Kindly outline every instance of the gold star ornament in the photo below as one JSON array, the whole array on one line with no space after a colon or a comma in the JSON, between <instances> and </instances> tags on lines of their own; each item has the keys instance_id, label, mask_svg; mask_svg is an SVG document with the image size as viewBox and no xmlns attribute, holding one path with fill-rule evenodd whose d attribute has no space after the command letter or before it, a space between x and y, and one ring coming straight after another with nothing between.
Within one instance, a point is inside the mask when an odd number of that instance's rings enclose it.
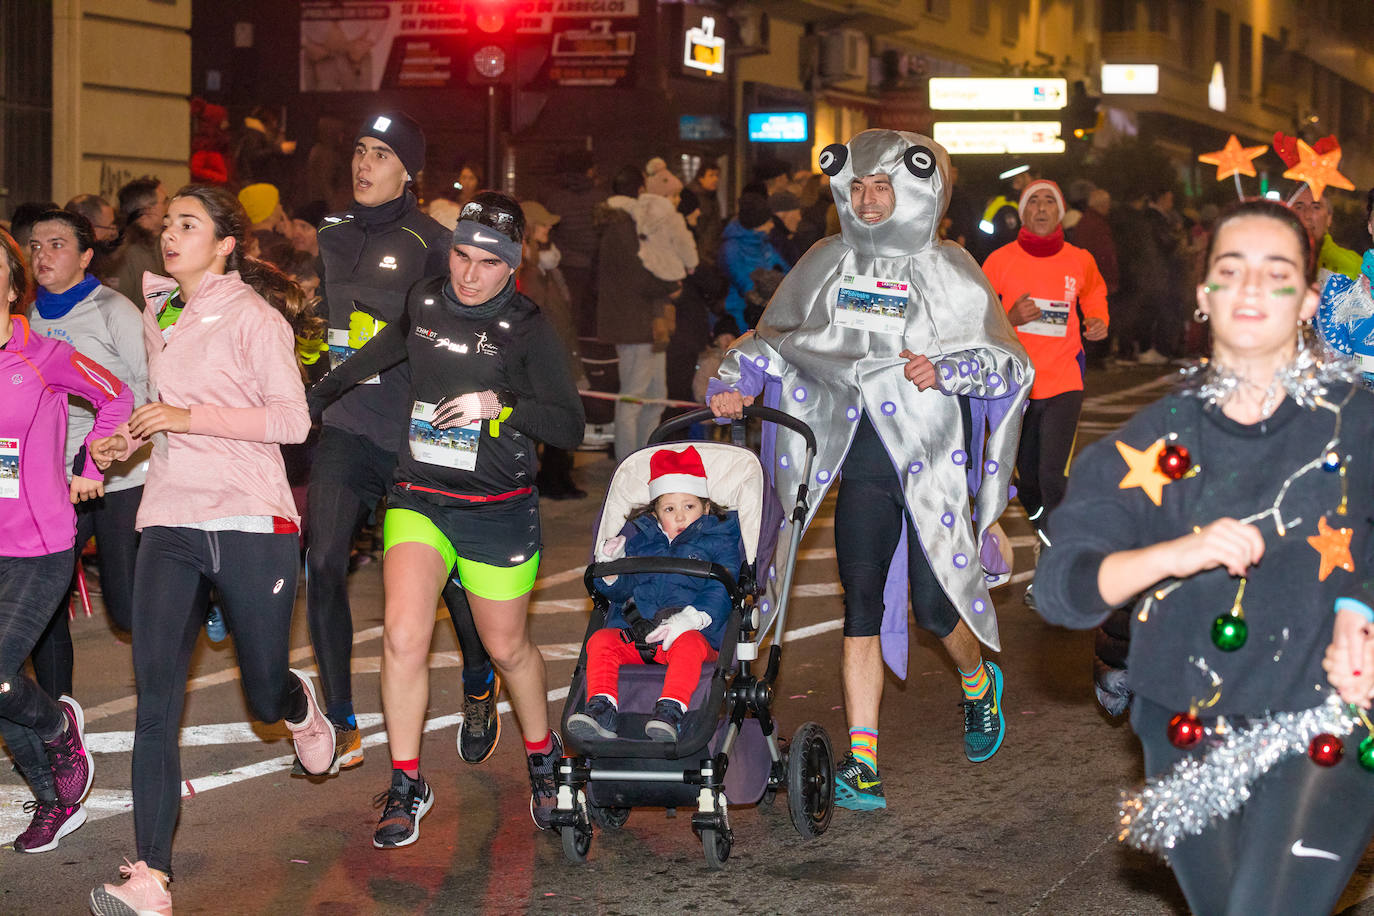
<instances>
[{"instance_id":1,"label":"gold star ornament","mask_svg":"<svg viewBox=\"0 0 1374 916\"><path fill-rule=\"evenodd\" d=\"M1128 468L1128 472L1118 485L1121 490L1140 487L1156 506L1160 506L1162 502L1162 489L1166 485L1174 481L1159 468L1159 457L1165 446L1165 438L1160 438L1143 451L1134 448L1121 441L1115 443Z\"/></svg>"},{"instance_id":2,"label":"gold star ornament","mask_svg":"<svg viewBox=\"0 0 1374 916\"><path fill-rule=\"evenodd\" d=\"M1247 147L1242 147L1236 135L1232 134L1223 149L1215 152L1203 154L1198 157L1200 162L1217 166L1217 180L1222 181L1231 176L1241 174L1255 178L1257 173L1252 160L1263 154L1270 148L1266 145Z\"/></svg>"},{"instance_id":3,"label":"gold star ornament","mask_svg":"<svg viewBox=\"0 0 1374 916\"><path fill-rule=\"evenodd\" d=\"M1327 186L1351 190L1356 189L1352 182L1337 170L1343 152L1339 146L1320 154L1300 138L1296 142L1299 159L1299 163L1283 173L1283 177L1307 183L1311 189L1314 200L1319 200Z\"/></svg>"},{"instance_id":4,"label":"gold star ornament","mask_svg":"<svg viewBox=\"0 0 1374 916\"><path fill-rule=\"evenodd\" d=\"M1350 550L1350 545L1354 529L1344 528L1333 529L1329 525L1325 515L1319 521L1319 534L1307 537L1307 541L1320 555L1319 581L1324 581L1336 567L1352 573L1355 568Z\"/></svg>"}]
</instances>

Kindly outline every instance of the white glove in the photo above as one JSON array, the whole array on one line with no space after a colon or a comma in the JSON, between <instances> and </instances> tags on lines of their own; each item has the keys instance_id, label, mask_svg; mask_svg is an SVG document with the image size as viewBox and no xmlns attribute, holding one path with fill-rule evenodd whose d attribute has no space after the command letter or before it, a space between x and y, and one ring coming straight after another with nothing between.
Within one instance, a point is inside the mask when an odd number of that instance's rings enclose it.
<instances>
[{"instance_id":1,"label":"white glove","mask_svg":"<svg viewBox=\"0 0 1374 916\"><path fill-rule=\"evenodd\" d=\"M677 638L689 631L702 630L710 626L712 621L708 614L688 605L668 618L646 636L646 643L662 642L664 651L669 651Z\"/></svg>"},{"instance_id":2,"label":"white glove","mask_svg":"<svg viewBox=\"0 0 1374 916\"><path fill-rule=\"evenodd\" d=\"M486 389L486 391L466 393L443 402L436 411L433 424L436 429L445 429L465 425L475 420L484 419L495 419L501 412L501 404L495 392Z\"/></svg>"},{"instance_id":3,"label":"white glove","mask_svg":"<svg viewBox=\"0 0 1374 916\"><path fill-rule=\"evenodd\" d=\"M596 553L595 558L597 562L607 562L623 558L625 554L626 536L616 536L605 540Z\"/></svg>"}]
</instances>

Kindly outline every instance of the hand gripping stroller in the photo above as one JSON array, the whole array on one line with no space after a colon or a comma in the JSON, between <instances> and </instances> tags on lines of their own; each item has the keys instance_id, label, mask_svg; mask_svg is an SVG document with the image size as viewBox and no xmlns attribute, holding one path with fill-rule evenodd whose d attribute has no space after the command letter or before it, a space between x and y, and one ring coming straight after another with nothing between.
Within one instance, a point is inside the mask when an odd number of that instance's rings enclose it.
<instances>
[{"instance_id":1,"label":"hand gripping stroller","mask_svg":"<svg viewBox=\"0 0 1374 916\"><path fill-rule=\"evenodd\" d=\"M818 836L829 826L833 797L832 749L825 729L814 721L800 726L790 742L781 742L771 709L785 629L787 600L807 505L806 485L798 487L789 519L756 454L738 444L693 441L706 467L712 500L738 510L746 562L736 571L705 561L658 557L635 557L589 564L583 578L594 605L562 720L570 756L562 759L557 772L558 796L551 823L560 830L565 855L570 862L585 862L596 826L618 830L634 806L695 807L692 822L711 868L722 868L733 846L727 805L772 803L779 788L786 788L792 823L804 837ZM566 720L586 707L586 639L605 624L612 602L596 588L598 578L639 573L675 573L720 581L730 595L731 613L717 659L704 665L675 743L638 738L662 686L664 667L656 665L628 665L619 670L620 737L580 738L569 735ZM649 457L666 438L714 416L705 408L677 417L653 431L649 445L628 457L614 473L598 525L595 544L620 533L632 506L646 503ZM744 417L787 427L806 440L805 481L817 450L815 436L804 422L769 407L747 407ZM744 442L744 421L734 422L734 442ZM755 669L765 642L769 645L762 674Z\"/></svg>"}]
</instances>

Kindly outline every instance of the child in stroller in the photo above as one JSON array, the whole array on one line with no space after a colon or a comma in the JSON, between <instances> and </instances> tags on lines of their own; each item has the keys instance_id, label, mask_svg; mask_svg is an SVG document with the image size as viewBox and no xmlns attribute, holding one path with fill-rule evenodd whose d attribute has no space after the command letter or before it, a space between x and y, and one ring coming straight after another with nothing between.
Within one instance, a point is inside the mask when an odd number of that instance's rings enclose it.
<instances>
[{"instance_id":1,"label":"child in stroller","mask_svg":"<svg viewBox=\"0 0 1374 916\"><path fill-rule=\"evenodd\" d=\"M647 738L675 742L703 663L715 660L732 607L725 586L715 580L671 573L608 576L597 581L603 593L618 604L604 626L587 640L586 685L588 701L584 711L568 717L566 728L580 738L618 738L617 683L621 664L666 664L663 691L645 728ZM710 502L704 463L692 445L680 450L661 448L650 457L650 503L631 512L622 535L606 539L596 553L598 563L628 556L655 556L705 560L737 572L743 561L738 514Z\"/></svg>"}]
</instances>

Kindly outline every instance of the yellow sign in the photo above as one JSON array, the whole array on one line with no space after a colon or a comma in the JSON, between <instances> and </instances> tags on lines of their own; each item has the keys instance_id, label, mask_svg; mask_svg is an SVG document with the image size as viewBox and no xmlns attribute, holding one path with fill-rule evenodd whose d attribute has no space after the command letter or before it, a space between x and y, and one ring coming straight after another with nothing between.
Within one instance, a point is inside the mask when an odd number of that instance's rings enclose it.
<instances>
[{"instance_id":1,"label":"yellow sign","mask_svg":"<svg viewBox=\"0 0 1374 916\"><path fill-rule=\"evenodd\" d=\"M725 70L725 39L714 34L715 18L704 16L699 27L694 27L686 30L683 66L713 74L723 74Z\"/></svg>"}]
</instances>

